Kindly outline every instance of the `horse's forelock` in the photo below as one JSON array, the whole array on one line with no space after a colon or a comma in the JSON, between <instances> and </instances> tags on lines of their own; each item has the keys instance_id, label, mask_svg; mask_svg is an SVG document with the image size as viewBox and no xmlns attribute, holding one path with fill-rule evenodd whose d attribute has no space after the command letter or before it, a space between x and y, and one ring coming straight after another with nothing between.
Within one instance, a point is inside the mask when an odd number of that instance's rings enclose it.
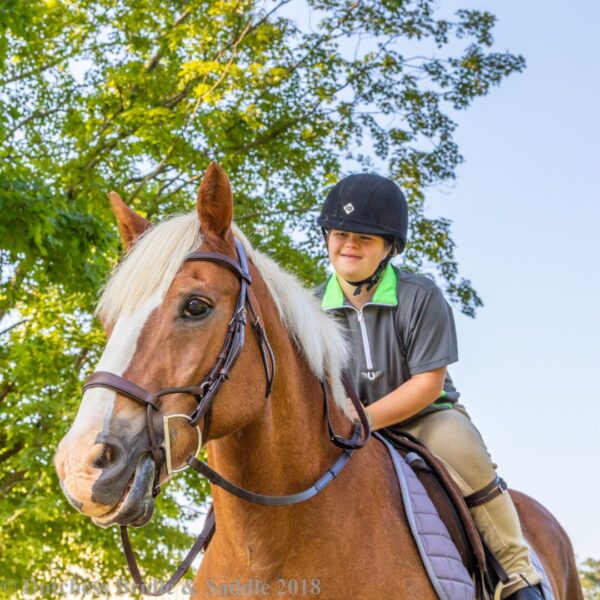
<instances>
[{"instance_id":1,"label":"horse's forelock","mask_svg":"<svg viewBox=\"0 0 600 600\"><path fill-rule=\"evenodd\" d=\"M151 297L164 297L187 254L197 249L203 243L197 213L174 216L146 231L128 252L113 272L104 287L95 312L108 324L114 323L123 315L132 314L137 307Z\"/></svg>"}]
</instances>

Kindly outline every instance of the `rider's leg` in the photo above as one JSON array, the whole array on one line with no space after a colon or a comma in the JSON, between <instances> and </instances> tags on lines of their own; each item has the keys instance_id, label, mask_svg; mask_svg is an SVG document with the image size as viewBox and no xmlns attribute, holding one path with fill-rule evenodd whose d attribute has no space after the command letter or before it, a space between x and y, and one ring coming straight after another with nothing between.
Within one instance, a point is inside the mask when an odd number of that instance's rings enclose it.
<instances>
[{"instance_id":1,"label":"rider's leg","mask_svg":"<svg viewBox=\"0 0 600 600\"><path fill-rule=\"evenodd\" d=\"M442 460L464 496L468 496L488 486L496 477L496 466L492 461L480 434L473 424L464 407L457 405L456 407L428 414L409 422L403 429L414 436L435 455ZM501 593L504 599L518 590L541 582L541 578L531 563L529 550L522 533L517 512L508 492L504 491L485 503L471 509L474 520L484 539L496 556L511 580Z\"/></svg>"}]
</instances>

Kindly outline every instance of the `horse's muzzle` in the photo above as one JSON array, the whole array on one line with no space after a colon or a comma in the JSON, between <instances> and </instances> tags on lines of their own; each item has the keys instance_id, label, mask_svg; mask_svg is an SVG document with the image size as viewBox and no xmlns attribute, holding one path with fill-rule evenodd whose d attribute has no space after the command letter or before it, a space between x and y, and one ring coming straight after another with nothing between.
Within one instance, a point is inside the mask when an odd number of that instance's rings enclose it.
<instances>
[{"instance_id":1,"label":"horse's muzzle","mask_svg":"<svg viewBox=\"0 0 600 600\"><path fill-rule=\"evenodd\" d=\"M121 498L115 506L107 514L91 518L95 524L101 527L106 528L112 525L124 525L132 527L141 527L149 521L154 511L154 503L152 491L155 473L155 465L151 456L146 454L139 460L132 479L126 488Z\"/></svg>"}]
</instances>

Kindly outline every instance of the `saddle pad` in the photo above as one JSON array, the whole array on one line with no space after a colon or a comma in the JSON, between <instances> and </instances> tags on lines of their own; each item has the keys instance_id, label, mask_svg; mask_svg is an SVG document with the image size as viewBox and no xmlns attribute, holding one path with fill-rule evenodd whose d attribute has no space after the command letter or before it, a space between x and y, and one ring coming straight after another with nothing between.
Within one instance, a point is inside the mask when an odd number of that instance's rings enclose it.
<instances>
[{"instance_id":1,"label":"saddle pad","mask_svg":"<svg viewBox=\"0 0 600 600\"><path fill-rule=\"evenodd\" d=\"M474 600L476 595L475 586L446 527L420 481L412 469L390 443L375 431L372 436L379 440L388 450L396 472L409 526L421 556L425 569L440 600Z\"/></svg>"},{"instance_id":2,"label":"saddle pad","mask_svg":"<svg viewBox=\"0 0 600 600\"><path fill-rule=\"evenodd\" d=\"M542 577L542 589L544 596L544 600L555 600L555 598L552 590L545 570L541 562L536 554L533 549L529 546L531 562L534 567Z\"/></svg>"}]
</instances>

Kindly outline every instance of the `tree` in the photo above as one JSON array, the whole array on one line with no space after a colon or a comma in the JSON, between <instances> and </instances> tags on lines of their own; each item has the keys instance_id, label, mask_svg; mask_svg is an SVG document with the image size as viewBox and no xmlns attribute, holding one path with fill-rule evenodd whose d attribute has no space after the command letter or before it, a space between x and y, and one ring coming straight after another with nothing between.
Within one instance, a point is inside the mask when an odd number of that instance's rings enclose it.
<instances>
[{"instance_id":1,"label":"tree","mask_svg":"<svg viewBox=\"0 0 600 600\"><path fill-rule=\"evenodd\" d=\"M210 160L217 159L230 176L235 195L236 220L255 245L313 284L323 276L323 247L314 218L326 189L349 169L383 168L400 183L408 196L412 221L410 245L401 265L437 276L449 297L471 317L482 303L469 281L458 274L448 220L424 217L425 189L437 183L452 180L462 159L453 137L452 110L463 110L507 76L524 69L523 57L491 51L495 17L486 11L460 10L451 21L434 16L434 0L309 0L302 9L314 15L311 29L297 25L289 1L223 0L13 0L0 6L0 90L3 106L0 116L0 317L28 319L0 338L0 519L0 562L3 574L21 582L44 566L65 574L78 565L105 575L124 572L114 533L101 531L82 518L72 517L54 476L51 457L77 410L80 381L94 366L103 341L91 314L97 290L120 251L105 193L117 188L131 206L151 220L191 208L198 180ZM147 537L161 538L175 553L190 541L182 530L193 514L190 508L174 527L175 503L173 491L162 501ZM161 575L174 558L145 544L145 564ZM183 477L177 486L199 503L207 491Z\"/></svg>"},{"instance_id":2,"label":"tree","mask_svg":"<svg viewBox=\"0 0 600 600\"><path fill-rule=\"evenodd\" d=\"M580 566L580 577L586 600L600 600L600 561L588 557Z\"/></svg>"}]
</instances>

